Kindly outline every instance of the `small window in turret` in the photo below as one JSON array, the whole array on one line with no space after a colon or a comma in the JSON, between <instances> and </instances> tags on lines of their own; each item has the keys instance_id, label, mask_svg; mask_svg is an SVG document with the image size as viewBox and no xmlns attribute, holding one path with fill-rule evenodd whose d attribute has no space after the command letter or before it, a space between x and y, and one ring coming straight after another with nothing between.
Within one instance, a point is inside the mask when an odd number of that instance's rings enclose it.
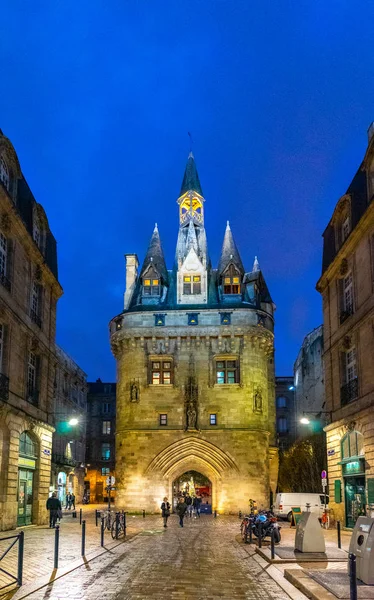
<instances>
[{"instance_id":1,"label":"small window in turret","mask_svg":"<svg viewBox=\"0 0 374 600\"><path fill-rule=\"evenodd\" d=\"M159 279L152 279L144 278L143 281L143 295L146 296L156 296L160 295L160 284Z\"/></svg>"},{"instance_id":2,"label":"small window in turret","mask_svg":"<svg viewBox=\"0 0 374 600\"><path fill-rule=\"evenodd\" d=\"M223 293L230 295L237 295L241 293L240 277L238 272L232 264L224 273L223 280Z\"/></svg>"},{"instance_id":3,"label":"small window in turret","mask_svg":"<svg viewBox=\"0 0 374 600\"><path fill-rule=\"evenodd\" d=\"M186 295L194 295L201 294L201 276L199 275L188 275L183 277L183 294Z\"/></svg>"}]
</instances>

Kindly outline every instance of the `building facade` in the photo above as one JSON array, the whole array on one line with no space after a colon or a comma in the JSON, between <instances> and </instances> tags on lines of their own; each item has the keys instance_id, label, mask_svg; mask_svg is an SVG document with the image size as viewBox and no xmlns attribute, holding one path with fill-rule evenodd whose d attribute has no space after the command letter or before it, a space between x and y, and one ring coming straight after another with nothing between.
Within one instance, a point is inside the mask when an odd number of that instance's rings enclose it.
<instances>
[{"instance_id":1,"label":"building facade","mask_svg":"<svg viewBox=\"0 0 374 600\"><path fill-rule=\"evenodd\" d=\"M52 442L51 492L56 490L61 501L65 505L67 493L74 493L77 502L81 502L84 491L85 467L86 437L87 401L87 389L86 374L62 348L56 345L56 363L55 372L53 422L55 429Z\"/></svg>"},{"instance_id":2,"label":"building facade","mask_svg":"<svg viewBox=\"0 0 374 600\"><path fill-rule=\"evenodd\" d=\"M323 345L323 324L306 335L303 342L294 365L295 408L296 436L303 437L311 432L315 432L322 431L324 426L330 421L326 407L324 380ZM303 417L309 420L309 423L301 423Z\"/></svg>"},{"instance_id":3,"label":"building facade","mask_svg":"<svg viewBox=\"0 0 374 600\"><path fill-rule=\"evenodd\" d=\"M85 489L90 498L90 502L102 503L108 501L107 480L109 476L115 477L115 443L116 421L116 383L104 383L98 378L97 382L88 382L88 395L87 400L88 404L87 419L87 442L86 453L87 471L85 479ZM111 493L111 498L115 497L114 489Z\"/></svg>"},{"instance_id":4,"label":"building facade","mask_svg":"<svg viewBox=\"0 0 374 600\"><path fill-rule=\"evenodd\" d=\"M179 227L174 265L171 270L167 270L157 224L140 270L136 254L126 255L126 286L124 311L110 322L111 345L117 361L116 482L118 505L131 511L159 511L160 501L166 495L175 502L181 479L188 472L193 493L193 481L210 481L204 487L212 509L227 513L247 508L249 498L255 499L259 506L269 506L271 492L275 493L278 467L275 426L275 386L273 348L274 306L257 260L250 271L245 270L228 223L217 268L213 268L210 261L204 224L204 198L192 153L188 159L179 198Z\"/></svg>"},{"instance_id":5,"label":"building facade","mask_svg":"<svg viewBox=\"0 0 374 600\"><path fill-rule=\"evenodd\" d=\"M324 337L324 355L326 407L332 414L332 423L326 427L330 504L336 516L348 527L352 527L360 514L364 513L368 505L374 506L374 326L374 129L371 126L365 156L347 191L339 200L324 234L323 263L322 275L316 286L323 299Z\"/></svg>"},{"instance_id":6,"label":"building facade","mask_svg":"<svg viewBox=\"0 0 374 600\"><path fill-rule=\"evenodd\" d=\"M22 173L16 153L11 143L0 131L0 416L0 530L11 529L17 525L40 524L47 522L45 503L48 496L50 483L53 427L52 422L55 370L55 338L56 304L63 291L58 281L56 242L50 230L45 212L42 207L35 199Z\"/></svg>"},{"instance_id":7,"label":"building facade","mask_svg":"<svg viewBox=\"0 0 374 600\"><path fill-rule=\"evenodd\" d=\"M294 376L277 376L275 379L276 415L276 431L279 451L282 452L287 449L295 442L297 434L296 412L295 405Z\"/></svg>"}]
</instances>

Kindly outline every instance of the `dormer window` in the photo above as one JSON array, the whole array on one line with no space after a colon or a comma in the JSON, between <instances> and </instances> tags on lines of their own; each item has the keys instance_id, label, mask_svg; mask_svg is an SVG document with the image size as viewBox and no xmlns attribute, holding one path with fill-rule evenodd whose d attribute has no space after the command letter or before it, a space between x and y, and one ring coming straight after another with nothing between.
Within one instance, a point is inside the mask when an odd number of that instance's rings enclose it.
<instances>
[{"instance_id":1,"label":"dormer window","mask_svg":"<svg viewBox=\"0 0 374 600\"><path fill-rule=\"evenodd\" d=\"M10 179L9 170L7 165L3 157L0 157L0 180L8 192L10 188Z\"/></svg>"},{"instance_id":2,"label":"dormer window","mask_svg":"<svg viewBox=\"0 0 374 600\"><path fill-rule=\"evenodd\" d=\"M158 274L155 269L152 267L147 270L142 280L142 290L143 296L160 296L160 280Z\"/></svg>"},{"instance_id":3,"label":"dormer window","mask_svg":"<svg viewBox=\"0 0 374 600\"><path fill-rule=\"evenodd\" d=\"M201 276L199 275L185 275L183 278L183 294L186 295L194 295L201 294Z\"/></svg>"},{"instance_id":4,"label":"dormer window","mask_svg":"<svg viewBox=\"0 0 374 600\"><path fill-rule=\"evenodd\" d=\"M223 277L223 294L236 295L240 294L241 290L240 281L240 277L238 271L231 265L230 265Z\"/></svg>"},{"instance_id":5,"label":"dormer window","mask_svg":"<svg viewBox=\"0 0 374 600\"><path fill-rule=\"evenodd\" d=\"M343 221L342 223L341 232L341 236L342 242L343 244L348 237L350 233L350 219L348 214Z\"/></svg>"}]
</instances>

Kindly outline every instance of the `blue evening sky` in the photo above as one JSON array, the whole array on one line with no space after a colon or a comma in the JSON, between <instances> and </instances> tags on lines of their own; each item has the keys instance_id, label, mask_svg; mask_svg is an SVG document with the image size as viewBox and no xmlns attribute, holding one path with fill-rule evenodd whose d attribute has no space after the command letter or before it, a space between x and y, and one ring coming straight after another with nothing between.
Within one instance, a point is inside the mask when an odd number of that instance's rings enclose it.
<instances>
[{"instance_id":1,"label":"blue evening sky","mask_svg":"<svg viewBox=\"0 0 374 600\"><path fill-rule=\"evenodd\" d=\"M30 2L15 0L2 4L0 28L0 126L14 144L25 176L37 200L44 205L58 243L60 280L65 292L58 306L57 340L87 373L90 379L115 380L115 365L108 343L108 321L123 309L124 253L136 252L142 261L154 224L157 220L169 267L173 260L178 227L177 199L189 148L187 130L193 133L195 157L205 197L206 226L212 262L216 267L227 218L230 223L244 263L249 271L256 253L276 306L276 368L279 375L290 374L304 335L322 322L321 300L314 288L320 272L323 232L337 200L345 191L361 161L366 147L366 130L374 118L373 31L374 4L370 1L336 0L195 0L149 1L50 0Z\"/></svg>"}]
</instances>

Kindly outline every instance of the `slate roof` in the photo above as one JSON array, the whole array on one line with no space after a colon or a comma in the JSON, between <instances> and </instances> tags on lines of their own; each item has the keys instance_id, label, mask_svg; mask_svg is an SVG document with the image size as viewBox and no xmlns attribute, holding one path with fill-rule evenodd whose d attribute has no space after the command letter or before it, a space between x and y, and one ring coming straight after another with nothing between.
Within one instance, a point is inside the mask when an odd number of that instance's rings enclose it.
<instances>
[{"instance_id":1,"label":"slate roof","mask_svg":"<svg viewBox=\"0 0 374 600\"><path fill-rule=\"evenodd\" d=\"M203 194L197 171L196 164L192 152L190 152L187 162L186 166L183 180L180 192L180 197L188 191L196 191L199 195L203 196Z\"/></svg>"},{"instance_id":2,"label":"slate roof","mask_svg":"<svg viewBox=\"0 0 374 600\"><path fill-rule=\"evenodd\" d=\"M245 270L238 250L233 237L229 223L228 221L225 233L219 262L218 269L220 276L230 263L233 263L241 272L243 274Z\"/></svg>"},{"instance_id":3,"label":"slate roof","mask_svg":"<svg viewBox=\"0 0 374 600\"><path fill-rule=\"evenodd\" d=\"M168 280L168 273L163 252L157 224L156 224L150 241L140 274L140 278L152 263L159 274L165 284Z\"/></svg>"}]
</instances>

